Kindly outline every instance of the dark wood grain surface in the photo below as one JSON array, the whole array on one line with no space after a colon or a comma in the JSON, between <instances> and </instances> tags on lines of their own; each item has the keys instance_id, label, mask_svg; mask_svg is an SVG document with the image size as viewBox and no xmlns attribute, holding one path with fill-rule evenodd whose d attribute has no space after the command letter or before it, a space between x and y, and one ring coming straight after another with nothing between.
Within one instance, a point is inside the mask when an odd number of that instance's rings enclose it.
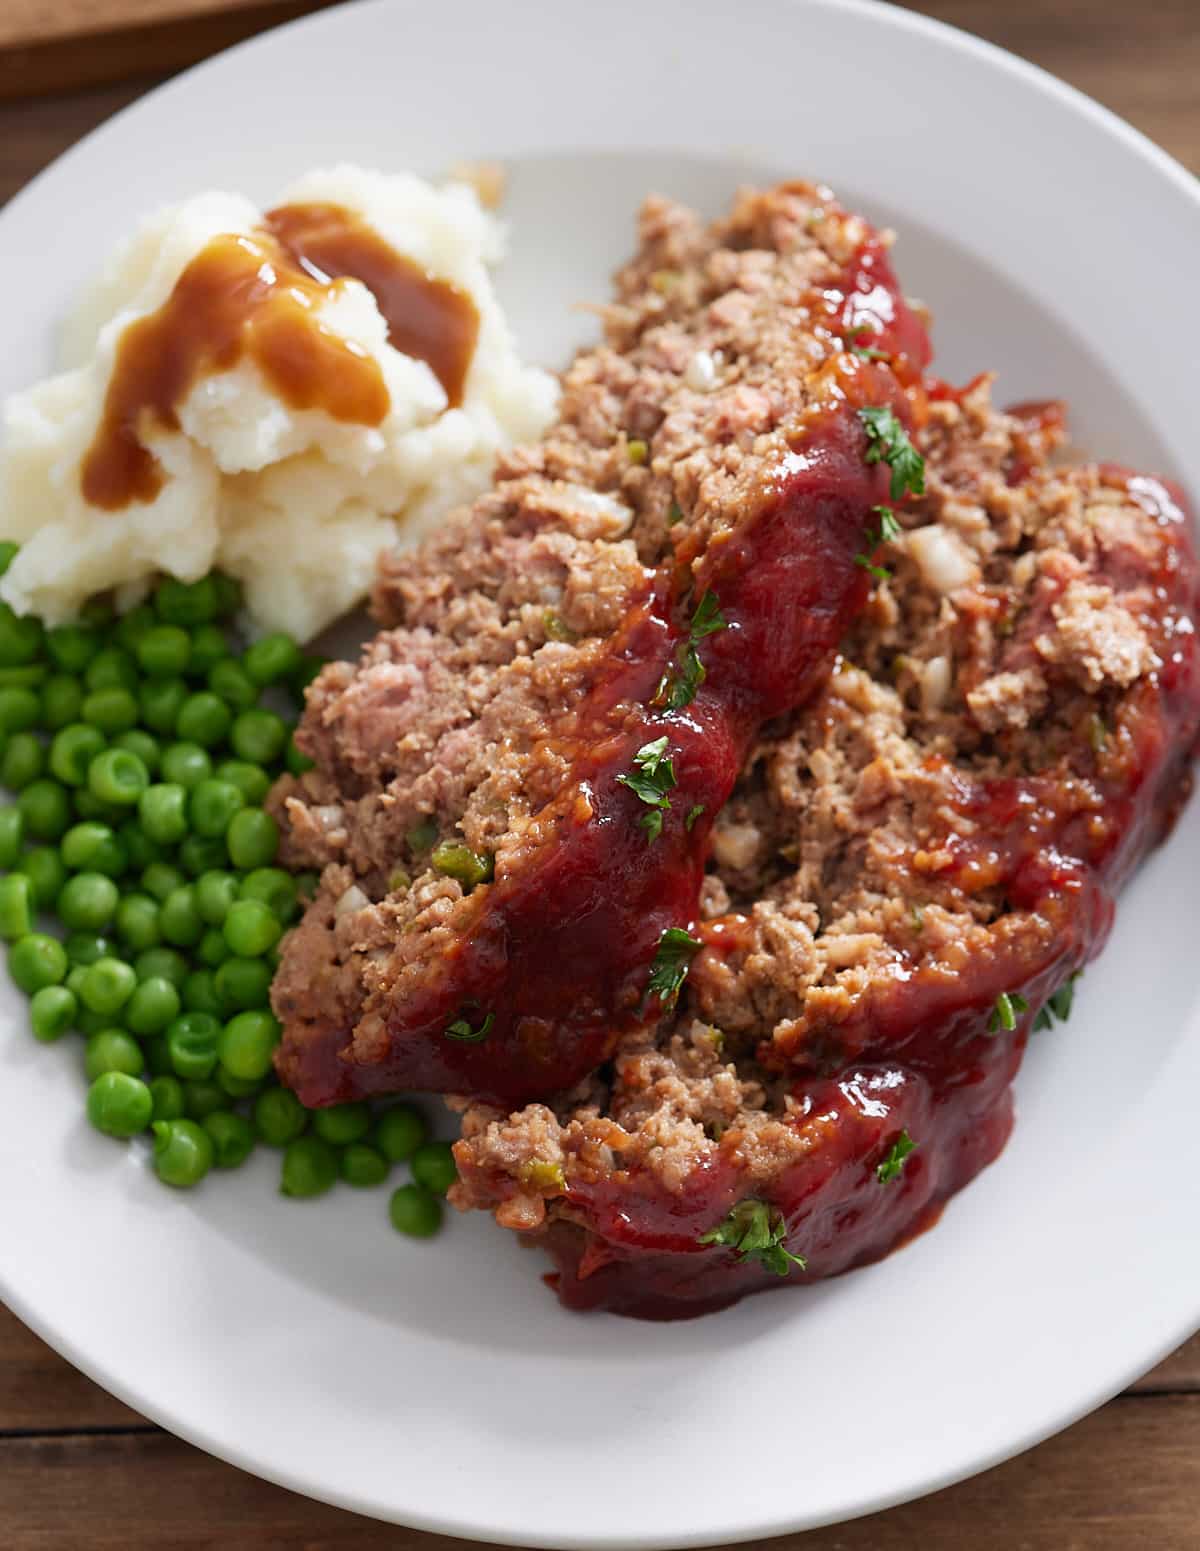
<instances>
[{"instance_id":1,"label":"dark wood grain surface","mask_svg":"<svg viewBox=\"0 0 1200 1551\"><path fill-rule=\"evenodd\" d=\"M450 1551L462 1542L382 1526L267 1485L161 1432L87 1380L0 1308L0 1551L251 1551ZM981 1476L916 1503L841 1527L771 1542L776 1551L1197 1551L1200 1546L1200 1336L1126 1393L1055 1439ZM0 0L0 203L54 157L173 68L205 55L256 28L318 6L319 0L185 0L183 20L163 21L182 0L119 0L119 26L88 37L75 20L100 17L108 0L72 0L60 13L60 37L38 40L16 30L15 19L36 18L43 0ZM915 8L1008 47L1085 90L1135 124L1196 172L1200 162L1200 0L1153 0L1110 6L1099 0L928 0Z\"/></svg>"}]
</instances>

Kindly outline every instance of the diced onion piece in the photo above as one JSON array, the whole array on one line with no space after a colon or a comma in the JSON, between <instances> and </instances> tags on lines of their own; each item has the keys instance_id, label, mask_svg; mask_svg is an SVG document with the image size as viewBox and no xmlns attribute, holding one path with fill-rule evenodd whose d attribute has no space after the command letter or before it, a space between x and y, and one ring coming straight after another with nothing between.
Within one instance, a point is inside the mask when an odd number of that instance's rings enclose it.
<instances>
[{"instance_id":1,"label":"diced onion piece","mask_svg":"<svg viewBox=\"0 0 1200 1551\"><path fill-rule=\"evenodd\" d=\"M338 918L346 914L359 911L371 904L369 898L363 890L356 885L352 885L345 890L336 903L334 909L334 915Z\"/></svg>"},{"instance_id":2,"label":"diced onion piece","mask_svg":"<svg viewBox=\"0 0 1200 1551\"><path fill-rule=\"evenodd\" d=\"M941 594L947 594L978 581L980 573L975 555L959 538L941 525L937 523L910 531L907 537L907 547L928 584Z\"/></svg>"}]
</instances>

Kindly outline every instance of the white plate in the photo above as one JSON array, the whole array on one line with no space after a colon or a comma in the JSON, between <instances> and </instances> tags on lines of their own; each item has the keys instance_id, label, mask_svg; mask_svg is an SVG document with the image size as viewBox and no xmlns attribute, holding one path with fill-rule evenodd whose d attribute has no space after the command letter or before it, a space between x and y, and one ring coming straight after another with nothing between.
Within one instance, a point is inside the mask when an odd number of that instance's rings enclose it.
<instances>
[{"instance_id":1,"label":"white plate","mask_svg":"<svg viewBox=\"0 0 1200 1551\"><path fill-rule=\"evenodd\" d=\"M565 1314L537 1282L542 1265L481 1219L461 1222L431 1246L405 1242L386 1227L383 1192L294 1205L273 1195L273 1156L182 1198L159 1187L140 1156L87 1130L76 1053L27 1038L24 1001L2 986L2 1284L15 1310L77 1365L152 1418L232 1462L315 1496L411 1525L525 1545L681 1547L772 1534L854 1516L943 1485L1026 1447L1108 1397L1190 1332L1200 1309L1194 1097L1200 1083L1194 908L1200 817L1196 806L1130 890L1111 949L1083 986L1071 1024L1037 1040L1020 1079L1018 1129L1003 1158L950 1206L940 1226L883 1264L804 1292L757 1298L719 1316L668 1327ZM815 174L902 232L897 261L910 289L937 303L939 365L952 379L997 366L1001 399L1065 394L1082 443L1200 485L1194 370L1200 351L1194 267L1200 248L1200 197L1184 171L1104 111L1031 68L961 35L881 4L692 0L376 3L324 13L236 50L147 98L61 160L0 216L0 391L15 388L48 368L53 324L98 256L147 206L214 184L266 197L303 168L343 158L437 173L462 157L498 157L512 170L513 251L503 288L527 350L554 363L588 330L572 301L605 296L607 273L629 248L634 205L652 187L719 209L738 180Z\"/></svg>"}]
</instances>

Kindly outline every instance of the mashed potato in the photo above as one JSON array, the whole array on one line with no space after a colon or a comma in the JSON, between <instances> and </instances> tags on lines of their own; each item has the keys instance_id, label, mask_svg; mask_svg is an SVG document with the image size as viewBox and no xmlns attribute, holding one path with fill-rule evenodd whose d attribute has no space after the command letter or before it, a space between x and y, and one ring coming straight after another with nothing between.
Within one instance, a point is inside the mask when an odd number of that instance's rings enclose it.
<instances>
[{"instance_id":1,"label":"mashed potato","mask_svg":"<svg viewBox=\"0 0 1200 1551\"><path fill-rule=\"evenodd\" d=\"M384 317L367 287L352 279L330 288L319 306L319 323L379 363L390 406L381 424L371 426L336 420L323 411L292 409L245 354L230 368L199 376L176 407L177 431L145 416L137 437L157 458L163 478L157 495L110 510L89 504L82 492L82 469L98 429L124 330L163 307L187 266L219 235L253 235L265 217L250 201L224 192L201 195L151 215L116 254L63 330L62 373L10 398L4 406L0 464L0 535L23 546L0 585L0 598L53 624L73 617L88 596L114 587L124 603L138 598L158 571L191 581L217 566L242 580L254 624L307 639L366 595L380 548L414 542L451 508L485 487L497 451L540 433L552 417L558 388L550 375L521 363L487 273L502 255L502 229L466 185L432 186L410 175L389 175L343 166L311 173L283 193L280 204L335 204L359 215L395 250L470 296L479 315L479 331L459 407L452 408L431 367L391 346Z\"/></svg>"}]
</instances>

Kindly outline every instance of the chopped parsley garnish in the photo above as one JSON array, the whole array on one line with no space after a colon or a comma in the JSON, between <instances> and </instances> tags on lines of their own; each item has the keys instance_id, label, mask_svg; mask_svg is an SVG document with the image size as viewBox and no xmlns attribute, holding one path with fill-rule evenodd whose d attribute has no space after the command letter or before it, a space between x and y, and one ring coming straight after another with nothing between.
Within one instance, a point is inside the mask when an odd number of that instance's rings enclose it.
<instances>
[{"instance_id":1,"label":"chopped parsley garnish","mask_svg":"<svg viewBox=\"0 0 1200 1551\"><path fill-rule=\"evenodd\" d=\"M877 1176L880 1182L885 1184L899 1177L903 1172L906 1159L915 1149L917 1145L911 1138L905 1129L903 1129L882 1162L877 1167Z\"/></svg>"},{"instance_id":2,"label":"chopped parsley garnish","mask_svg":"<svg viewBox=\"0 0 1200 1551\"><path fill-rule=\"evenodd\" d=\"M888 352L871 347L864 347L857 342L864 337L870 337L876 333L874 326L868 323L863 323L843 330L850 353L861 359L868 360L889 360Z\"/></svg>"},{"instance_id":3,"label":"chopped parsley garnish","mask_svg":"<svg viewBox=\"0 0 1200 1551\"><path fill-rule=\"evenodd\" d=\"M890 569L872 564L871 553L880 545L894 540L901 534L901 528L891 508L880 505L871 508L872 513L878 517L879 523L878 529L868 529L865 536L868 553L854 555L854 563L867 570L876 580L887 580L891 575Z\"/></svg>"},{"instance_id":4,"label":"chopped parsley garnish","mask_svg":"<svg viewBox=\"0 0 1200 1551\"><path fill-rule=\"evenodd\" d=\"M919 933L924 929L924 913L921 906L914 904L910 910L910 918L914 931Z\"/></svg>"},{"instance_id":5,"label":"chopped parsley garnish","mask_svg":"<svg viewBox=\"0 0 1200 1551\"><path fill-rule=\"evenodd\" d=\"M703 945L683 928L667 928L662 933L649 976L643 1002L643 1008L650 997L657 995L664 1007L672 1005L676 1000L693 958Z\"/></svg>"},{"instance_id":6,"label":"chopped parsley garnish","mask_svg":"<svg viewBox=\"0 0 1200 1551\"><path fill-rule=\"evenodd\" d=\"M1012 1031L1016 1028L1018 1015L1025 1013L1028 1009L1028 1001L1019 993L1005 993L998 996L990 1015L988 1023L988 1033L995 1033L1001 1030Z\"/></svg>"},{"instance_id":7,"label":"chopped parsley garnish","mask_svg":"<svg viewBox=\"0 0 1200 1551\"><path fill-rule=\"evenodd\" d=\"M626 450L629 462L636 465L644 464L647 460L648 454L648 445L646 441L641 439L627 441Z\"/></svg>"},{"instance_id":8,"label":"chopped parsley garnish","mask_svg":"<svg viewBox=\"0 0 1200 1551\"><path fill-rule=\"evenodd\" d=\"M720 1245L732 1248L741 1261L758 1260L764 1268L781 1276L788 1275L793 1265L805 1270L807 1264L804 1257L793 1254L785 1248L786 1227L781 1214L765 1202L751 1198L737 1203L721 1223L698 1239L700 1245Z\"/></svg>"},{"instance_id":9,"label":"chopped parsley garnish","mask_svg":"<svg viewBox=\"0 0 1200 1551\"><path fill-rule=\"evenodd\" d=\"M687 639L676 652L674 665L664 673L656 691L653 703L664 705L671 710L679 710L691 703L706 676L706 670L698 655L697 645L703 638L728 627L722 614L715 593L710 589L704 593L691 619Z\"/></svg>"},{"instance_id":10,"label":"chopped parsley garnish","mask_svg":"<svg viewBox=\"0 0 1200 1551\"><path fill-rule=\"evenodd\" d=\"M907 494L922 495L925 489L925 461L913 446L904 427L891 408L886 406L861 408L858 415L866 430L868 444L865 459L868 464L887 463L891 471L889 494L893 501Z\"/></svg>"},{"instance_id":11,"label":"chopped parsley garnish","mask_svg":"<svg viewBox=\"0 0 1200 1551\"><path fill-rule=\"evenodd\" d=\"M683 516L682 510L676 501L672 500L669 507L667 515L667 521L668 525L673 525L681 520Z\"/></svg>"},{"instance_id":12,"label":"chopped parsley garnish","mask_svg":"<svg viewBox=\"0 0 1200 1551\"><path fill-rule=\"evenodd\" d=\"M1072 1010L1075 985L1081 971L1075 971L1047 1000L1037 1013L1032 1027L1037 1031L1051 1028L1056 1021L1066 1022Z\"/></svg>"},{"instance_id":13,"label":"chopped parsley garnish","mask_svg":"<svg viewBox=\"0 0 1200 1551\"><path fill-rule=\"evenodd\" d=\"M639 823L646 832L649 843L653 843L661 834L665 814L670 808L669 792L677 785L672 761L667 753L668 737L664 736L641 747L633 757L634 771L619 775L616 780L630 789L651 811L642 816Z\"/></svg>"},{"instance_id":14,"label":"chopped parsley garnish","mask_svg":"<svg viewBox=\"0 0 1200 1551\"><path fill-rule=\"evenodd\" d=\"M689 833L697 820L705 810L705 804L695 804L689 811L685 819L685 828Z\"/></svg>"},{"instance_id":15,"label":"chopped parsley garnish","mask_svg":"<svg viewBox=\"0 0 1200 1551\"><path fill-rule=\"evenodd\" d=\"M1094 713L1089 719L1088 728L1089 742L1094 753L1098 755L1104 750L1108 741L1108 729L1102 717Z\"/></svg>"},{"instance_id":16,"label":"chopped parsley garnish","mask_svg":"<svg viewBox=\"0 0 1200 1551\"><path fill-rule=\"evenodd\" d=\"M457 1042L473 1044L483 1043L494 1022L494 1014L490 1011L477 1029L472 1027L470 1020L462 1015L449 1024L444 1031L446 1037Z\"/></svg>"}]
</instances>

